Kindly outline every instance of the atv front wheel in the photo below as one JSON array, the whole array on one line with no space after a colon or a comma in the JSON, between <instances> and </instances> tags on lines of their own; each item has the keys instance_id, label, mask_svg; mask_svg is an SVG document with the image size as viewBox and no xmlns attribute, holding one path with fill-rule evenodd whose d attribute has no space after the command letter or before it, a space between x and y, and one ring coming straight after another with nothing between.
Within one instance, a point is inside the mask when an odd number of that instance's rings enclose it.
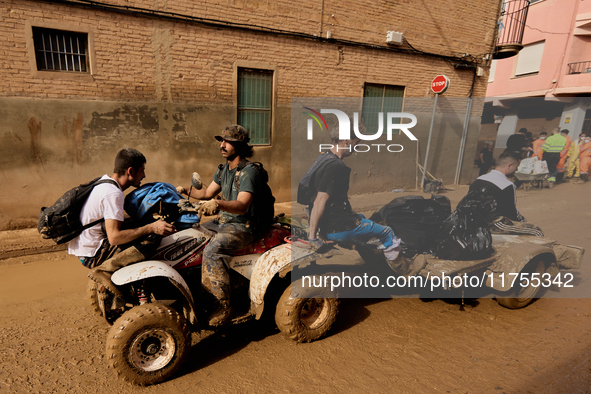
<instances>
[{"instance_id":1,"label":"atv front wheel","mask_svg":"<svg viewBox=\"0 0 591 394\"><path fill-rule=\"evenodd\" d=\"M110 329L106 344L106 353L109 364L123 379L142 386L158 383L165 380L177 371L188 356L191 343L190 330L184 317L180 315L173 309L160 304L149 303L134 307L122 315Z\"/></svg>"},{"instance_id":2,"label":"atv front wheel","mask_svg":"<svg viewBox=\"0 0 591 394\"><path fill-rule=\"evenodd\" d=\"M278 328L286 337L299 343L304 342L310 342L324 336L335 321L338 312L339 300L335 298L298 298L292 297L290 284L285 290L279 300L276 308L275 319Z\"/></svg>"}]
</instances>

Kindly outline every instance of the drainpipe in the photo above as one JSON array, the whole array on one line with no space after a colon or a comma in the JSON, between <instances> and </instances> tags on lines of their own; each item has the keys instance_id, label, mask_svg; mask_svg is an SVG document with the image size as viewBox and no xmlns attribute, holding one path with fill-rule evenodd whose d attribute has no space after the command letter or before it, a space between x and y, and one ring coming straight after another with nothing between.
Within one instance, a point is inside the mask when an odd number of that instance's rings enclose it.
<instances>
[{"instance_id":1,"label":"drainpipe","mask_svg":"<svg viewBox=\"0 0 591 394\"><path fill-rule=\"evenodd\" d=\"M473 98L474 87L477 74L477 67L475 67L474 72L472 86L468 100L467 108L464 122L463 131L460 148L455 176L454 185L459 185L459 183L463 158L465 152L465 148L470 119L470 115Z\"/></svg>"},{"instance_id":2,"label":"drainpipe","mask_svg":"<svg viewBox=\"0 0 591 394\"><path fill-rule=\"evenodd\" d=\"M324 8L324 6L325 0L322 0L321 7L321 15L320 26L320 30L318 36L318 37L322 37L323 27Z\"/></svg>"}]
</instances>

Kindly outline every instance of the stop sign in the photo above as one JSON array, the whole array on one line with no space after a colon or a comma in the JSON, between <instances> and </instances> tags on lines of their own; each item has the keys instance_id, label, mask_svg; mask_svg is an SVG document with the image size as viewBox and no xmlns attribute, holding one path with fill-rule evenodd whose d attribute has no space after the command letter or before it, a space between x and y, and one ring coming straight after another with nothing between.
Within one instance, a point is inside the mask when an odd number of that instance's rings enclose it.
<instances>
[{"instance_id":1,"label":"stop sign","mask_svg":"<svg viewBox=\"0 0 591 394\"><path fill-rule=\"evenodd\" d=\"M448 89L450 82L449 78L444 75L438 75L433 79L431 87L432 91L436 94L442 94Z\"/></svg>"}]
</instances>

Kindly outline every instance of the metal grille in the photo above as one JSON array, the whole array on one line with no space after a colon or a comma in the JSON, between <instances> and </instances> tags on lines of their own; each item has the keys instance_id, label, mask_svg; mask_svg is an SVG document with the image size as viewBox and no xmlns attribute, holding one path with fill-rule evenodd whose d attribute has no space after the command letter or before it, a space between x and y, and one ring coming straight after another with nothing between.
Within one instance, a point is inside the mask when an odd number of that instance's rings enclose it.
<instances>
[{"instance_id":1,"label":"metal grille","mask_svg":"<svg viewBox=\"0 0 591 394\"><path fill-rule=\"evenodd\" d=\"M87 34L43 28L33 27L33 38L34 38L37 67L38 71L54 71L87 72Z\"/></svg>"},{"instance_id":2,"label":"metal grille","mask_svg":"<svg viewBox=\"0 0 591 394\"><path fill-rule=\"evenodd\" d=\"M270 143L271 122L272 108L272 86L273 72L267 70L245 69L239 69L238 78L238 123L248 130L251 140L250 142L255 145L262 145Z\"/></svg>"},{"instance_id":3,"label":"metal grille","mask_svg":"<svg viewBox=\"0 0 591 394\"><path fill-rule=\"evenodd\" d=\"M568 74L570 74L591 73L591 61L584 61L586 62L569 63L568 66L569 69Z\"/></svg>"},{"instance_id":4,"label":"metal grille","mask_svg":"<svg viewBox=\"0 0 591 394\"><path fill-rule=\"evenodd\" d=\"M501 13L501 18L499 22L499 29L497 46L512 44L521 44L525 27L530 0L503 0L503 3Z\"/></svg>"},{"instance_id":5,"label":"metal grille","mask_svg":"<svg viewBox=\"0 0 591 394\"><path fill-rule=\"evenodd\" d=\"M379 113L382 112L383 126L383 132L386 133L387 127L387 112L402 112L402 108L404 91L404 87L400 86L373 84L365 84L362 115L362 120L368 134L374 134L378 131L379 123ZM392 122L397 123L401 120L395 118Z\"/></svg>"}]
</instances>

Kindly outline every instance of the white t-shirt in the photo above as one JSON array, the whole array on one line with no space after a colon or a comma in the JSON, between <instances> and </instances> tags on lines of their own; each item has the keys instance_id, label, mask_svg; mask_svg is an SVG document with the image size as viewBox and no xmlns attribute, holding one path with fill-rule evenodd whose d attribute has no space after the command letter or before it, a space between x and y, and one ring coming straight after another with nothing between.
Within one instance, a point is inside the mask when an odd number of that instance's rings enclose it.
<instances>
[{"instance_id":1,"label":"white t-shirt","mask_svg":"<svg viewBox=\"0 0 591 394\"><path fill-rule=\"evenodd\" d=\"M113 219L124 222L124 194L120 188L111 183L104 183L94 187L81 211L80 221L84 225L102 219ZM83 231L80 235L69 242L68 247L68 253L80 257L93 257L106 237L102 230L101 223L96 225ZM112 179L108 175L104 175L101 179Z\"/></svg>"}]
</instances>

